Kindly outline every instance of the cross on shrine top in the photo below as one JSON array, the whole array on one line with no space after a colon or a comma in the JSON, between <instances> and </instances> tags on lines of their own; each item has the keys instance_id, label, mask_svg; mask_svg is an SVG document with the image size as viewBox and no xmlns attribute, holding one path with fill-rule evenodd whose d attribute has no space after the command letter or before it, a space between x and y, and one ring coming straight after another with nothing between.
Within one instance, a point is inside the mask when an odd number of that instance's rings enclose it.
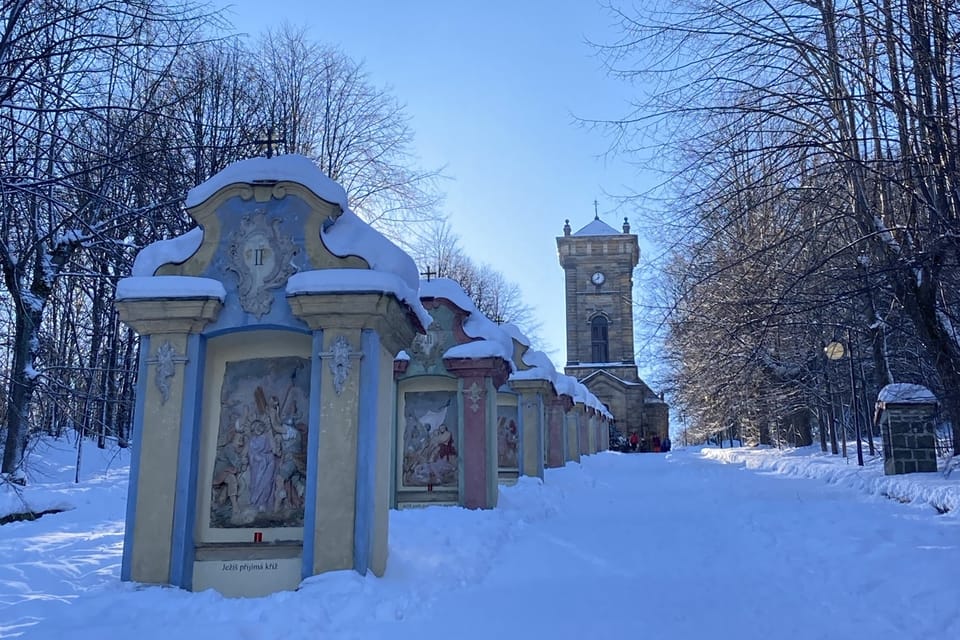
<instances>
[{"instance_id":1,"label":"cross on shrine top","mask_svg":"<svg viewBox=\"0 0 960 640\"><path fill-rule=\"evenodd\" d=\"M595 199L593 202L595 210L595 219L599 221L598 210L598 201Z\"/></svg>"},{"instance_id":2,"label":"cross on shrine top","mask_svg":"<svg viewBox=\"0 0 960 640\"><path fill-rule=\"evenodd\" d=\"M432 271L431 267L428 266L425 271L420 273L421 276L425 276L427 280L427 282L430 282L432 277L439 274L436 273L438 272Z\"/></svg>"},{"instance_id":3,"label":"cross on shrine top","mask_svg":"<svg viewBox=\"0 0 960 640\"><path fill-rule=\"evenodd\" d=\"M266 145L266 158L272 158L274 146L278 144L285 144L286 142L285 138L274 138L274 129L271 125L267 132L266 138L254 140L255 145L256 144Z\"/></svg>"}]
</instances>

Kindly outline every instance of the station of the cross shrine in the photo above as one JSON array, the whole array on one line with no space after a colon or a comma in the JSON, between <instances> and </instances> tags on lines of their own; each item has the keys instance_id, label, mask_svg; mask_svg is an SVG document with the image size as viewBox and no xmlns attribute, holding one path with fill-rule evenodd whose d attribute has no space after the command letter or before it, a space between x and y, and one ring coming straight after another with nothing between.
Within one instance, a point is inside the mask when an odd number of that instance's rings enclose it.
<instances>
[{"instance_id":1,"label":"station of the cross shrine","mask_svg":"<svg viewBox=\"0 0 960 640\"><path fill-rule=\"evenodd\" d=\"M668 434L668 404L640 378L634 356L633 287L633 272L639 261L638 236L630 233L630 225L625 218L621 233L595 216L594 220L573 233L568 219L564 226L564 235L557 238L559 260L565 274L567 375L575 376L614 414L616 428L627 437L634 432L652 450L655 440L663 440Z\"/></svg>"}]
</instances>

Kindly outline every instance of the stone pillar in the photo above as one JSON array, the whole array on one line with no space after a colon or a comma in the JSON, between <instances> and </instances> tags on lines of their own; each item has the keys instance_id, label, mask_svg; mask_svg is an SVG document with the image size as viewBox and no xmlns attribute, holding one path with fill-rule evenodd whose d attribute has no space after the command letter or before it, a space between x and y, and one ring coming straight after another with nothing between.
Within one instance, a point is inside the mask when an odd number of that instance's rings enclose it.
<instances>
[{"instance_id":1,"label":"stone pillar","mask_svg":"<svg viewBox=\"0 0 960 640\"><path fill-rule=\"evenodd\" d=\"M511 380L510 385L519 395L519 410L521 426L520 475L543 478L545 453L546 403L553 394L552 384L547 380L535 379Z\"/></svg>"},{"instance_id":2,"label":"stone pillar","mask_svg":"<svg viewBox=\"0 0 960 640\"><path fill-rule=\"evenodd\" d=\"M877 416L883 440L884 468L885 475L892 475L919 472L937 472L937 462L935 429L937 409L936 401L929 403L879 403Z\"/></svg>"},{"instance_id":3,"label":"stone pillar","mask_svg":"<svg viewBox=\"0 0 960 640\"><path fill-rule=\"evenodd\" d=\"M333 570L350 569L382 575L386 567L390 489L391 426L393 415L393 356L412 341L415 331L406 308L390 293L303 293L287 297L294 314L306 322L314 334L308 467L303 559L303 577Z\"/></svg>"},{"instance_id":4,"label":"stone pillar","mask_svg":"<svg viewBox=\"0 0 960 640\"><path fill-rule=\"evenodd\" d=\"M463 402L463 413L461 463L460 504L471 509L496 507L498 493L497 435L496 430L496 391L506 380L510 370L506 361L498 357L454 358L444 359L444 368L459 379L459 392Z\"/></svg>"},{"instance_id":5,"label":"stone pillar","mask_svg":"<svg viewBox=\"0 0 960 640\"><path fill-rule=\"evenodd\" d=\"M546 445L546 467L551 468L564 467L566 460L566 429L565 420L566 412L572 407L570 397L565 395L554 395L547 400Z\"/></svg>"},{"instance_id":6,"label":"stone pillar","mask_svg":"<svg viewBox=\"0 0 960 640\"><path fill-rule=\"evenodd\" d=\"M564 417L565 429L564 427L566 443L565 445L566 451L566 461L580 462L580 448L579 413L576 409L571 400L567 411Z\"/></svg>"},{"instance_id":7,"label":"stone pillar","mask_svg":"<svg viewBox=\"0 0 960 640\"><path fill-rule=\"evenodd\" d=\"M592 408L587 408L586 411L587 433L588 434L587 453L589 455L595 454L598 450L598 441L597 416L596 411Z\"/></svg>"},{"instance_id":8,"label":"stone pillar","mask_svg":"<svg viewBox=\"0 0 960 640\"><path fill-rule=\"evenodd\" d=\"M175 543L193 532L176 531L177 523L183 523L191 501L193 488L185 485L194 462L191 455L199 413L196 395L199 359L197 334L218 315L223 303L216 297L158 299L144 298L119 300L115 303L120 319L142 336L139 371L141 379L146 379L136 400L130 481L121 575L121 579L154 584L182 584L178 576L171 575L180 571Z\"/></svg>"},{"instance_id":9,"label":"stone pillar","mask_svg":"<svg viewBox=\"0 0 960 640\"><path fill-rule=\"evenodd\" d=\"M578 426L579 446L580 456L590 455L590 427L589 418L586 405L582 403L578 403L575 407L575 411L577 415Z\"/></svg>"}]
</instances>

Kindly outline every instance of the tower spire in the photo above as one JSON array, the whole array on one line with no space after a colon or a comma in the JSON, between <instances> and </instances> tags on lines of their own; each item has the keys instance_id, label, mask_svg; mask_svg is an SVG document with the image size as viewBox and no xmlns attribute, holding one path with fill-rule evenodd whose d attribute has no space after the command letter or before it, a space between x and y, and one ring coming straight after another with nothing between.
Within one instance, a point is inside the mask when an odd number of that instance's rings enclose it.
<instances>
[{"instance_id":1,"label":"tower spire","mask_svg":"<svg viewBox=\"0 0 960 640\"><path fill-rule=\"evenodd\" d=\"M598 209L598 202L596 199L593 201L595 212L595 220L599 220Z\"/></svg>"}]
</instances>

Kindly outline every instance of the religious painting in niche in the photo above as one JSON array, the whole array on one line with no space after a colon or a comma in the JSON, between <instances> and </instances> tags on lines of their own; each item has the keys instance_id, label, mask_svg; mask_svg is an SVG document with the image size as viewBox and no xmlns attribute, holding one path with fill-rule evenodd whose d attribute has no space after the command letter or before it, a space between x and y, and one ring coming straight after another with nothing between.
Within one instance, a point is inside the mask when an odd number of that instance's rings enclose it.
<instances>
[{"instance_id":1,"label":"religious painting in niche","mask_svg":"<svg viewBox=\"0 0 960 640\"><path fill-rule=\"evenodd\" d=\"M518 468L518 443L519 439L518 426L518 411L516 406L508 406L499 405L497 409L498 423L497 430L498 452L498 467L503 468Z\"/></svg>"},{"instance_id":2,"label":"religious painting in niche","mask_svg":"<svg viewBox=\"0 0 960 640\"><path fill-rule=\"evenodd\" d=\"M220 420L211 489L210 526L215 528L284 527L303 527L306 478L307 414L309 403L310 360L294 356L227 361L222 386Z\"/></svg>"},{"instance_id":3,"label":"religious painting in niche","mask_svg":"<svg viewBox=\"0 0 960 640\"><path fill-rule=\"evenodd\" d=\"M458 411L456 393L452 391L430 391L426 392L409 392L404 395L404 422L402 448L402 482L405 487L429 487L443 485L456 485L458 480L458 453L456 444L458 429Z\"/></svg>"}]
</instances>

